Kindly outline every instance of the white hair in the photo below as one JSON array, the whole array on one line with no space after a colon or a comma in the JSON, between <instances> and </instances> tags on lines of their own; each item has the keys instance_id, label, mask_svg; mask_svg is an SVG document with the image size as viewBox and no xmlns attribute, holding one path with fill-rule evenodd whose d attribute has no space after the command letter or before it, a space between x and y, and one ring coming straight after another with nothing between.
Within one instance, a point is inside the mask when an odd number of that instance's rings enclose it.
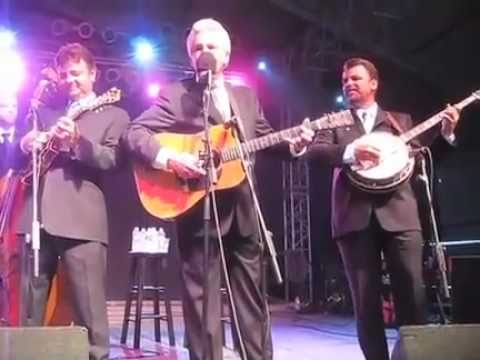
<instances>
[{"instance_id":1,"label":"white hair","mask_svg":"<svg viewBox=\"0 0 480 360\"><path fill-rule=\"evenodd\" d=\"M230 37L227 31L221 23L211 18L205 18L197 21L193 24L191 29L187 37L186 42L187 51L189 56L191 55L191 46L194 39L197 34L203 32L214 32L218 34L223 46L225 51L229 54L231 53L231 42Z\"/></svg>"}]
</instances>

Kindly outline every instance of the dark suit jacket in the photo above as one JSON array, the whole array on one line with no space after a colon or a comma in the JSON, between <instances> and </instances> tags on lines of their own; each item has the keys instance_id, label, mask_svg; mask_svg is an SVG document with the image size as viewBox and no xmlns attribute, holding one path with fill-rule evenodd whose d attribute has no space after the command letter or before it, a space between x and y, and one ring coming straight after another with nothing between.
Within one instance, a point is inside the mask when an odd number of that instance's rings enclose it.
<instances>
[{"instance_id":1,"label":"dark suit jacket","mask_svg":"<svg viewBox=\"0 0 480 360\"><path fill-rule=\"evenodd\" d=\"M96 111L85 112L77 120L80 136L77 146L68 153L64 152L57 156L52 167L41 179L39 212L41 224L49 234L68 238L104 242L108 242L107 210L103 190L103 172L117 167L120 160L120 138L122 133L128 125L129 117L125 111L115 106L106 106ZM39 110L39 121L42 128L47 129L51 127L64 112L44 107ZM19 232L30 232L31 220L31 197L25 203L25 207L21 218ZM17 157L23 159L24 164L28 159L17 146Z\"/></svg>"},{"instance_id":2,"label":"dark suit jacket","mask_svg":"<svg viewBox=\"0 0 480 360\"><path fill-rule=\"evenodd\" d=\"M363 126L360 119L354 114L355 121L354 125L321 132L317 136L309 150L308 157L312 159L317 159L323 164L334 165L332 192L332 237L338 237L354 231L364 230L369 225L373 212L383 228L388 231L421 230L416 199L410 182L406 182L394 191L387 194L370 194L357 189L349 181L344 170L343 154L347 145L357 138L365 134ZM398 134L388 119L385 111L379 108L373 131L385 131ZM407 130L412 127L412 119L408 114L396 113L391 113L403 129Z\"/></svg>"},{"instance_id":3,"label":"dark suit jacket","mask_svg":"<svg viewBox=\"0 0 480 360\"><path fill-rule=\"evenodd\" d=\"M125 137L127 148L140 160L151 164L161 147L153 140L152 135L161 132L195 133L203 131L202 102L202 89L191 79L173 83L163 89L155 104L148 109L131 123ZM219 208L221 231L223 235L230 229L232 222L236 217L241 235L248 236L256 231L256 219L253 203L247 183L244 182L235 188L222 191L217 193L217 204ZM246 133L246 138L249 139L269 133L273 130L264 117L263 112L255 95L248 87L226 85L230 97L234 96L237 102ZM191 235L200 236L202 232L202 202L178 218L178 230L187 232ZM217 110L212 105L210 109L209 120L210 124L215 125L221 123L221 118ZM211 225L211 234L215 236L215 228Z\"/></svg>"},{"instance_id":4,"label":"dark suit jacket","mask_svg":"<svg viewBox=\"0 0 480 360\"><path fill-rule=\"evenodd\" d=\"M11 166L11 157L12 145L13 144L8 141L3 141L5 142L0 143L0 179L4 177Z\"/></svg>"}]
</instances>

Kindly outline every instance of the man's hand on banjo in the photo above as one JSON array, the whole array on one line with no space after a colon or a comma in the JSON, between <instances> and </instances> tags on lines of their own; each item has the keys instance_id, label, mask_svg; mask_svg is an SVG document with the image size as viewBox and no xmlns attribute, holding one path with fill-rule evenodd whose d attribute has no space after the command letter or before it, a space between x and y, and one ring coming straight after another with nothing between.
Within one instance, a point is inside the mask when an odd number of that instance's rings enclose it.
<instances>
[{"instance_id":1,"label":"man's hand on banjo","mask_svg":"<svg viewBox=\"0 0 480 360\"><path fill-rule=\"evenodd\" d=\"M363 143L356 141L354 141L352 145L354 146L354 153L355 163L359 165L361 169L366 169L377 166L380 161L380 157L381 153L379 149L371 145Z\"/></svg>"}]
</instances>

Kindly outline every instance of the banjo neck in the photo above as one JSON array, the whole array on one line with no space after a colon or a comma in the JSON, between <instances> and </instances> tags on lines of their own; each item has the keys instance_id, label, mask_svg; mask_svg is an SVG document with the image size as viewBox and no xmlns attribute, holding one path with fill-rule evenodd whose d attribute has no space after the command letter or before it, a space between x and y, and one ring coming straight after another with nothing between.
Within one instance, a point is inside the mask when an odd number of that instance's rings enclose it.
<instances>
[{"instance_id":1,"label":"banjo neck","mask_svg":"<svg viewBox=\"0 0 480 360\"><path fill-rule=\"evenodd\" d=\"M400 135L400 138L406 143L410 142L414 138L433 127L439 123L444 119L444 110L443 110L416 126L411 129ZM477 90L469 96L453 106L460 111L465 107L475 101L480 100L480 90Z\"/></svg>"}]
</instances>

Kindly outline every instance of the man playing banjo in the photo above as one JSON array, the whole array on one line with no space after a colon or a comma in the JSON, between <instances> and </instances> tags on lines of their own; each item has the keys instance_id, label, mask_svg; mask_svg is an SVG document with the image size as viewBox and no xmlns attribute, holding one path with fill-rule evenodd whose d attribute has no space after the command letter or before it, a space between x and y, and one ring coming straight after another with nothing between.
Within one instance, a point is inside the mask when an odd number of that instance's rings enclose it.
<instances>
[{"instance_id":1,"label":"man playing banjo","mask_svg":"<svg viewBox=\"0 0 480 360\"><path fill-rule=\"evenodd\" d=\"M409 178L388 191L370 192L355 186L348 175L348 171L374 168L389 160L377 143L368 141L368 134L399 134L413 126L409 114L385 112L375 101L379 82L378 72L374 64L367 60L353 57L344 63L342 78L343 93L350 105L355 121L353 126L318 133L309 150L309 157L334 166L332 196L332 236L336 239L345 268L353 300L360 346L367 360L383 360L389 358L381 309L381 252L386 260L392 281L392 288L396 309L398 325L425 323L424 307L425 299L422 276L422 251L423 243L417 203ZM460 112L450 105L441 114L441 133L447 140L452 141Z\"/></svg>"}]
</instances>

